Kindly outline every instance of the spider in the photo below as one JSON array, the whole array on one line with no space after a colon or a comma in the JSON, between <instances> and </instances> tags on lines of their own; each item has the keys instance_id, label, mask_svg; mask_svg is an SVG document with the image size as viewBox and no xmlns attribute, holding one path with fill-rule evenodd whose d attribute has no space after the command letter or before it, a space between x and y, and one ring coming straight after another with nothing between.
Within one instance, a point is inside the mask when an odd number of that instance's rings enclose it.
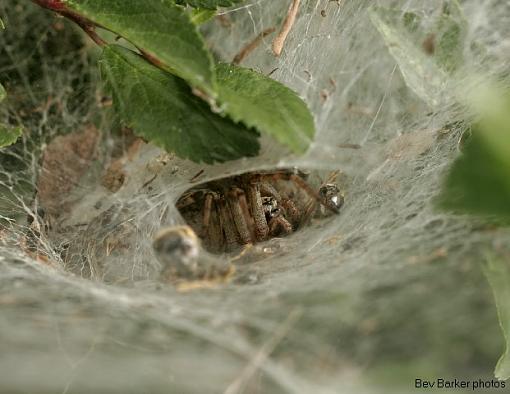
<instances>
[{"instance_id":1,"label":"spider","mask_svg":"<svg viewBox=\"0 0 510 394\"><path fill-rule=\"evenodd\" d=\"M231 252L245 245L261 242L271 238L288 235L310 220L320 206L322 215L329 213L337 214L343 203L343 198L337 186L333 182L336 177L336 173L316 191L305 181L308 176L305 172L295 169L284 169L274 171L252 172L209 182L189 190L180 197L176 205L184 218L203 240L207 249L214 253Z\"/></svg>"}]
</instances>

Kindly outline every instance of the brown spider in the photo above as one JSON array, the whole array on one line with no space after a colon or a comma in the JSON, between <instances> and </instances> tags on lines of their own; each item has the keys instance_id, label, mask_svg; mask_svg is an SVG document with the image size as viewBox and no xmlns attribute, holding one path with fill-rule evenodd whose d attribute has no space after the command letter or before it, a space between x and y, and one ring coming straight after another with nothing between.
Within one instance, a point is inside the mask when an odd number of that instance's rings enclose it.
<instances>
[{"instance_id":1,"label":"brown spider","mask_svg":"<svg viewBox=\"0 0 510 394\"><path fill-rule=\"evenodd\" d=\"M261 242L270 238L287 235L295 231L315 214L320 203L323 216L328 211L337 214L343 203L343 197L334 183L324 182L317 193L306 181L307 174L298 170L277 170L268 172L252 172L209 182L189 190L182 195L176 205L183 216L204 241L206 248L215 253L229 252L243 245Z\"/></svg>"}]
</instances>

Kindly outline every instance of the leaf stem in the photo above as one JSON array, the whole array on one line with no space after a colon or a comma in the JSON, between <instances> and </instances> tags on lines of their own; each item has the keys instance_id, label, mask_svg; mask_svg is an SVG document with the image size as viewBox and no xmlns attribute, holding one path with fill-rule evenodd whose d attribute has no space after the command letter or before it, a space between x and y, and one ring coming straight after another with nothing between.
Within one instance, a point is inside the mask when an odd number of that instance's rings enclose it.
<instances>
[{"instance_id":1,"label":"leaf stem","mask_svg":"<svg viewBox=\"0 0 510 394\"><path fill-rule=\"evenodd\" d=\"M87 24L83 25L78 24L83 30L98 46L103 47L108 43L100 37L97 33L95 29L95 26Z\"/></svg>"},{"instance_id":2,"label":"leaf stem","mask_svg":"<svg viewBox=\"0 0 510 394\"><path fill-rule=\"evenodd\" d=\"M71 20L77 24L96 44L102 47L106 45L106 43L97 33L95 29L97 24L72 11L60 0L32 0L32 2L44 8L48 9L57 13Z\"/></svg>"}]
</instances>

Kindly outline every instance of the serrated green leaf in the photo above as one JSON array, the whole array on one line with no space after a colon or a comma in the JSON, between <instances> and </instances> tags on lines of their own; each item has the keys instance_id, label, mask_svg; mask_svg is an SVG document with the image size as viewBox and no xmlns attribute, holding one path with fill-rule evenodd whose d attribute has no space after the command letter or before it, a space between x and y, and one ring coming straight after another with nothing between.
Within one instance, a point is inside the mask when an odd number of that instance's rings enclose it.
<instances>
[{"instance_id":1,"label":"serrated green leaf","mask_svg":"<svg viewBox=\"0 0 510 394\"><path fill-rule=\"evenodd\" d=\"M195 8L214 9L214 10L220 7L229 7L233 5L241 3L246 0L176 0L176 3L182 5L188 5Z\"/></svg>"},{"instance_id":2,"label":"serrated green leaf","mask_svg":"<svg viewBox=\"0 0 510 394\"><path fill-rule=\"evenodd\" d=\"M241 122L273 137L296 153L304 153L312 142L315 130L313 117L303 100L293 91L282 84L254 71L247 69L227 64L218 64L217 69L217 75L219 98L222 111L237 122Z\"/></svg>"},{"instance_id":3,"label":"serrated green leaf","mask_svg":"<svg viewBox=\"0 0 510 394\"><path fill-rule=\"evenodd\" d=\"M505 351L499 359L495 369L495 378L502 380L508 380L510 377L510 266L509 262L499 258L495 258L489 257L483 267L483 271L489 282L493 292L500 325L502 330L506 345Z\"/></svg>"},{"instance_id":4,"label":"serrated green leaf","mask_svg":"<svg viewBox=\"0 0 510 394\"><path fill-rule=\"evenodd\" d=\"M7 126L3 124L0 124L0 148L1 148L14 144L17 140L22 134L23 130L22 127L13 127Z\"/></svg>"},{"instance_id":5,"label":"serrated green leaf","mask_svg":"<svg viewBox=\"0 0 510 394\"><path fill-rule=\"evenodd\" d=\"M194 24L199 25L204 23L208 21L216 15L216 11L215 10L203 9L194 9L191 13L191 19Z\"/></svg>"},{"instance_id":6,"label":"serrated green leaf","mask_svg":"<svg viewBox=\"0 0 510 394\"><path fill-rule=\"evenodd\" d=\"M115 45L105 47L100 63L102 74L113 94L115 108L126 125L132 128L136 134L155 144L184 158L208 163L225 161L258 154L259 149L258 134L254 131L233 123L229 120L213 113L205 102L192 94L188 85L182 80L154 66L133 52L121 47Z\"/></svg>"},{"instance_id":7,"label":"serrated green leaf","mask_svg":"<svg viewBox=\"0 0 510 394\"><path fill-rule=\"evenodd\" d=\"M0 85L0 102L1 102L5 99L7 94L6 93L5 89L1 83Z\"/></svg>"},{"instance_id":8,"label":"serrated green leaf","mask_svg":"<svg viewBox=\"0 0 510 394\"><path fill-rule=\"evenodd\" d=\"M477 100L480 107L477 111L482 114L482 119L473 128L472 135L463 148L463 153L453 164L447 176L438 201L440 208L482 215L491 215L505 219L510 219L510 113L510 97L497 94L481 94Z\"/></svg>"},{"instance_id":9,"label":"serrated green leaf","mask_svg":"<svg viewBox=\"0 0 510 394\"><path fill-rule=\"evenodd\" d=\"M74 13L118 34L148 54L162 68L182 78L192 85L210 96L215 97L215 85L214 68L211 55L208 51L202 38L187 12L171 0L63 0L66 7Z\"/></svg>"},{"instance_id":10,"label":"serrated green leaf","mask_svg":"<svg viewBox=\"0 0 510 394\"><path fill-rule=\"evenodd\" d=\"M448 80L447 75L435 62L432 58L426 55L418 45L410 38L408 29L403 22L401 18L402 14L400 10L390 9L379 7L372 7L369 11L369 15L372 22L382 36L389 51L395 59L404 78L408 87L412 90L422 99L432 107L437 107L443 104L445 97L443 97Z\"/></svg>"}]
</instances>

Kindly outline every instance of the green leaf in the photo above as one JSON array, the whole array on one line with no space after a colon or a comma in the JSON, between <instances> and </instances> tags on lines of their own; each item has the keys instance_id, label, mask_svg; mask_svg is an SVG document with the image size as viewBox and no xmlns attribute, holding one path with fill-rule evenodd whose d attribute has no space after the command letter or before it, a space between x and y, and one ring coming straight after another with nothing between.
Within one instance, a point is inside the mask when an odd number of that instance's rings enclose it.
<instances>
[{"instance_id":1,"label":"green leaf","mask_svg":"<svg viewBox=\"0 0 510 394\"><path fill-rule=\"evenodd\" d=\"M510 264L502 259L494 258L488 258L486 264L483 265L484 273L488 280L492 289L494 297L500 325L506 344L506 348L499 360L495 369L495 378L502 380L506 380L510 378Z\"/></svg>"},{"instance_id":2,"label":"green leaf","mask_svg":"<svg viewBox=\"0 0 510 394\"><path fill-rule=\"evenodd\" d=\"M456 71L463 62L463 48L464 36L465 32L463 32L460 25L448 17L443 17L441 22L444 26L437 40L435 56L440 66L448 72Z\"/></svg>"},{"instance_id":3,"label":"green leaf","mask_svg":"<svg viewBox=\"0 0 510 394\"><path fill-rule=\"evenodd\" d=\"M463 154L453 163L439 197L439 207L444 209L480 215L489 215L510 217L510 168L508 160L496 154L481 134L483 133L479 128L475 128Z\"/></svg>"},{"instance_id":4,"label":"green leaf","mask_svg":"<svg viewBox=\"0 0 510 394\"><path fill-rule=\"evenodd\" d=\"M478 101L479 108L478 112L482 114L482 119L473 127L472 134L463 149L463 153L453 164L447 176L438 201L440 208L481 215L490 215L510 220L510 97L493 93L485 94L479 93ZM480 93L484 89L478 88Z\"/></svg>"},{"instance_id":5,"label":"green leaf","mask_svg":"<svg viewBox=\"0 0 510 394\"><path fill-rule=\"evenodd\" d=\"M192 94L188 85L182 80L154 66L133 52L121 47L114 45L105 47L100 63L102 74L113 94L115 108L126 125L132 128L136 134L155 144L184 158L209 163L256 155L259 149L258 134L254 131L233 123L229 120L213 113L205 102Z\"/></svg>"},{"instance_id":6,"label":"green leaf","mask_svg":"<svg viewBox=\"0 0 510 394\"><path fill-rule=\"evenodd\" d=\"M2 148L14 144L17 140L22 134L23 130L21 126L15 127L10 126L0 123L0 148ZM6 97L6 92L2 84L0 84L0 104Z\"/></svg>"},{"instance_id":7,"label":"green leaf","mask_svg":"<svg viewBox=\"0 0 510 394\"><path fill-rule=\"evenodd\" d=\"M387 42L391 52L395 57L395 53L390 46L396 41L401 43L405 40L404 45L411 45L423 53L423 43L427 40L431 40L432 53L427 53L441 69L450 74L458 69L464 63L464 45L466 41L468 29L468 24L458 0L449 0L444 3L443 9L432 29L428 31L421 30L422 18L413 12L403 12L398 9L391 9L374 7L371 12L375 14L371 16L374 23ZM394 30L392 39L388 37L387 28ZM415 58L417 61L424 58L420 56ZM402 57L396 57L397 62Z\"/></svg>"},{"instance_id":8,"label":"green leaf","mask_svg":"<svg viewBox=\"0 0 510 394\"><path fill-rule=\"evenodd\" d=\"M22 127L13 127L7 126L3 124L0 124L0 148L1 148L14 144L17 140L22 134L23 130Z\"/></svg>"},{"instance_id":9,"label":"green leaf","mask_svg":"<svg viewBox=\"0 0 510 394\"><path fill-rule=\"evenodd\" d=\"M197 28L183 8L177 5L171 0L63 0L66 7L74 13L118 34L149 55L158 66L184 79L193 86L211 97L215 97L215 82L213 61Z\"/></svg>"},{"instance_id":10,"label":"green leaf","mask_svg":"<svg viewBox=\"0 0 510 394\"><path fill-rule=\"evenodd\" d=\"M194 24L199 25L204 23L208 21L216 15L216 11L214 10L202 9L194 9L191 13L191 19Z\"/></svg>"},{"instance_id":11,"label":"green leaf","mask_svg":"<svg viewBox=\"0 0 510 394\"><path fill-rule=\"evenodd\" d=\"M457 0L451 0L445 3L442 15L439 17L436 29L436 46L434 56L437 62L443 69L449 73L456 71L464 63L464 44L466 40L468 29L467 21Z\"/></svg>"},{"instance_id":12,"label":"green leaf","mask_svg":"<svg viewBox=\"0 0 510 394\"><path fill-rule=\"evenodd\" d=\"M369 11L369 15L372 22L383 38L389 51L396 61L404 79L408 87L415 92L418 96L432 107L438 107L444 104L445 97L443 97L448 80L447 75L436 63L434 59L424 53L420 45L417 45L409 33L409 22L408 17L403 20L401 10L391 9L379 7L371 7ZM414 21L410 24L413 26Z\"/></svg>"},{"instance_id":13,"label":"green leaf","mask_svg":"<svg viewBox=\"0 0 510 394\"><path fill-rule=\"evenodd\" d=\"M6 93L5 89L1 83L0 85L0 102L1 102L5 99L7 94Z\"/></svg>"},{"instance_id":14,"label":"green leaf","mask_svg":"<svg viewBox=\"0 0 510 394\"><path fill-rule=\"evenodd\" d=\"M402 20L405 28L410 32L413 33L417 31L419 27L421 22L421 18L416 13L410 12L404 12L402 16Z\"/></svg>"},{"instance_id":15,"label":"green leaf","mask_svg":"<svg viewBox=\"0 0 510 394\"><path fill-rule=\"evenodd\" d=\"M312 141L315 133L314 120L304 101L299 98L296 93L282 84L254 71L227 64L218 64L217 69L217 75L219 95L218 99L221 104L221 110L235 121L244 123L247 127L252 127L273 137L296 153L304 153Z\"/></svg>"},{"instance_id":16,"label":"green leaf","mask_svg":"<svg viewBox=\"0 0 510 394\"><path fill-rule=\"evenodd\" d=\"M242 2L246 0L176 0L176 3L182 5L188 5L195 8L213 9L217 9L219 7L228 7Z\"/></svg>"}]
</instances>

